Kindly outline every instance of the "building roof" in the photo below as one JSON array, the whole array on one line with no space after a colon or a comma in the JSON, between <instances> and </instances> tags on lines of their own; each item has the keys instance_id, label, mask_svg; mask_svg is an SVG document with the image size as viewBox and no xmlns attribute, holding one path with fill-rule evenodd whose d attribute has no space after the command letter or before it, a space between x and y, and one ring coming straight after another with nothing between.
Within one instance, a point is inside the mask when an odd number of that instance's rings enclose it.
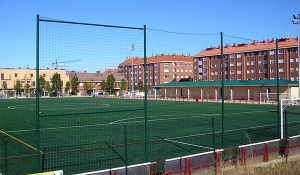
<instances>
[{"instance_id":1,"label":"building roof","mask_svg":"<svg viewBox=\"0 0 300 175\"><path fill-rule=\"evenodd\" d=\"M205 87L209 86L214 87L218 87L222 86L222 81L198 81L196 82L172 82L164 84L155 85L154 87ZM242 80L228 81L224 81L224 86L245 86L243 87L252 86L277 86L277 81L276 79L274 80ZM298 81L294 81L281 79L279 81L279 85L282 86L298 86Z\"/></svg>"},{"instance_id":2,"label":"building roof","mask_svg":"<svg viewBox=\"0 0 300 175\"><path fill-rule=\"evenodd\" d=\"M78 78L79 82L83 82L86 81L88 82L92 80L97 82L101 82L103 80L107 80L108 75L113 74L113 77L114 75L116 81L121 81L121 79L125 79L126 78L121 75L122 74L108 73L104 73L106 72L102 73L98 72L94 73L76 72L72 72L72 74Z\"/></svg>"},{"instance_id":3,"label":"building roof","mask_svg":"<svg viewBox=\"0 0 300 175\"><path fill-rule=\"evenodd\" d=\"M193 58L192 56L187 56L180 54L182 55L166 55L162 54L160 55L152 56L148 56L146 62L149 63L167 62L191 62L192 64ZM134 58L127 58L126 60L119 64L120 66L125 65L130 65L132 64L137 65L145 63L143 58L136 57L132 57ZM132 62L133 60L133 64Z\"/></svg>"},{"instance_id":4,"label":"building roof","mask_svg":"<svg viewBox=\"0 0 300 175\"><path fill-rule=\"evenodd\" d=\"M262 51L266 50L275 49L276 47L276 42L277 41L274 39L269 40L260 42L253 41L252 43L248 44L243 44L245 43L239 44L235 44L235 43L232 45L226 44L223 49L223 53L226 54L240 53L245 52ZM207 48L204 50L193 56L195 57L201 57L208 56L221 55L221 50L220 46L216 47ZM295 38L281 38L283 39L278 39L278 48L283 49L281 48L297 47L297 39Z\"/></svg>"}]
</instances>

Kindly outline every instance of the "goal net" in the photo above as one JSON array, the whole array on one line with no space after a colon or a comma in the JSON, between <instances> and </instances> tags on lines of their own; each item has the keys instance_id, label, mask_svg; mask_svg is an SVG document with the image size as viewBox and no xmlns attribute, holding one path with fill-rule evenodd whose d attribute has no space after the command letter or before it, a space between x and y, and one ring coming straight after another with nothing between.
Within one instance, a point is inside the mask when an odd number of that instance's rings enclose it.
<instances>
[{"instance_id":1,"label":"goal net","mask_svg":"<svg viewBox=\"0 0 300 175\"><path fill-rule=\"evenodd\" d=\"M277 102L277 97L278 93L260 93L260 104L271 104L275 102ZM290 99L290 94L288 93L279 93L279 100L284 99Z\"/></svg>"},{"instance_id":2,"label":"goal net","mask_svg":"<svg viewBox=\"0 0 300 175\"><path fill-rule=\"evenodd\" d=\"M1 90L0 93L0 98L6 99L10 98L14 98L15 100L16 96L16 91L14 90Z\"/></svg>"},{"instance_id":3,"label":"goal net","mask_svg":"<svg viewBox=\"0 0 300 175\"><path fill-rule=\"evenodd\" d=\"M281 118L280 122L281 138L286 138L294 135L298 135L299 133L300 126L299 125L299 109L300 105L299 104L300 98L296 98L294 99L281 99L280 102L280 112Z\"/></svg>"}]
</instances>

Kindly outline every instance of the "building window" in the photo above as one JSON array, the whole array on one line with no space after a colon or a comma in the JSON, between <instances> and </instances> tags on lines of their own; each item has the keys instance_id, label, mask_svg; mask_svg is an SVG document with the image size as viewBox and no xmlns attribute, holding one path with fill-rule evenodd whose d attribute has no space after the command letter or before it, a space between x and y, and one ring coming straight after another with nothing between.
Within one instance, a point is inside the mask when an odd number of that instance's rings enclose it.
<instances>
[{"instance_id":1,"label":"building window","mask_svg":"<svg viewBox=\"0 0 300 175\"><path fill-rule=\"evenodd\" d=\"M294 62L294 59L292 58L291 57L290 62Z\"/></svg>"},{"instance_id":2,"label":"building window","mask_svg":"<svg viewBox=\"0 0 300 175\"><path fill-rule=\"evenodd\" d=\"M292 71L290 72L294 72L294 68L289 69Z\"/></svg>"},{"instance_id":3,"label":"building window","mask_svg":"<svg viewBox=\"0 0 300 175\"><path fill-rule=\"evenodd\" d=\"M262 61L258 61L259 65L263 64L262 63Z\"/></svg>"},{"instance_id":4,"label":"building window","mask_svg":"<svg viewBox=\"0 0 300 175\"><path fill-rule=\"evenodd\" d=\"M273 68L269 70L271 71L269 72L275 72L275 69Z\"/></svg>"},{"instance_id":5,"label":"building window","mask_svg":"<svg viewBox=\"0 0 300 175\"><path fill-rule=\"evenodd\" d=\"M211 75L214 75L214 72L211 72Z\"/></svg>"},{"instance_id":6,"label":"building window","mask_svg":"<svg viewBox=\"0 0 300 175\"><path fill-rule=\"evenodd\" d=\"M254 65L254 61L251 61L251 65Z\"/></svg>"},{"instance_id":7,"label":"building window","mask_svg":"<svg viewBox=\"0 0 300 175\"><path fill-rule=\"evenodd\" d=\"M279 68L279 72L284 72L284 68Z\"/></svg>"},{"instance_id":8,"label":"building window","mask_svg":"<svg viewBox=\"0 0 300 175\"><path fill-rule=\"evenodd\" d=\"M206 56L204 59L203 57L203 61L206 61Z\"/></svg>"},{"instance_id":9,"label":"building window","mask_svg":"<svg viewBox=\"0 0 300 175\"><path fill-rule=\"evenodd\" d=\"M283 54L285 52L283 51L285 50L282 49L278 50L279 55L280 54Z\"/></svg>"},{"instance_id":10,"label":"building window","mask_svg":"<svg viewBox=\"0 0 300 175\"><path fill-rule=\"evenodd\" d=\"M290 53L295 53L295 50L294 49L290 49Z\"/></svg>"},{"instance_id":11,"label":"building window","mask_svg":"<svg viewBox=\"0 0 300 175\"><path fill-rule=\"evenodd\" d=\"M230 74L234 74L234 70L232 70L231 69Z\"/></svg>"},{"instance_id":12,"label":"building window","mask_svg":"<svg viewBox=\"0 0 300 175\"><path fill-rule=\"evenodd\" d=\"M251 73L250 72L250 70L247 70L247 74Z\"/></svg>"},{"instance_id":13,"label":"building window","mask_svg":"<svg viewBox=\"0 0 300 175\"><path fill-rule=\"evenodd\" d=\"M284 60L283 59L279 59L278 62L280 63L284 63Z\"/></svg>"},{"instance_id":14,"label":"building window","mask_svg":"<svg viewBox=\"0 0 300 175\"><path fill-rule=\"evenodd\" d=\"M251 69L251 73L254 73L256 71L252 70Z\"/></svg>"},{"instance_id":15,"label":"building window","mask_svg":"<svg viewBox=\"0 0 300 175\"><path fill-rule=\"evenodd\" d=\"M263 60L265 61L262 63L267 64L267 60Z\"/></svg>"},{"instance_id":16,"label":"building window","mask_svg":"<svg viewBox=\"0 0 300 175\"><path fill-rule=\"evenodd\" d=\"M247 65L250 65L250 61L247 61Z\"/></svg>"},{"instance_id":17,"label":"building window","mask_svg":"<svg viewBox=\"0 0 300 175\"><path fill-rule=\"evenodd\" d=\"M241 66L243 64L241 62L237 62L237 66Z\"/></svg>"},{"instance_id":18,"label":"building window","mask_svg":"<svg viewBox=\"0 0 300 175\"><path fill-rule=\"evenodd\" d=\"M15 77L17 77L17 73L15 73Z\"/></svg>"},{"instance_id":19,"label":"building window","mask_svg":"<svg viewBox=\"0 0 300 175\"><path fill-rule=\"evenodd\" d=\"M240 70L236 72L238 73L236 74L241 74L243 72Z\"/></svg>"},{"instance_id":20,"label":"building window","mask_svg":"<svg viewBox=\"0 0 300 175\"><path fill-rule=\"evenodd\" d=\"M164 69L164 72L169 72L169 69Z\"/></svg>"},{"instance_id":21,"label":"building window","mask_svg":"<svg viewBox=\"0 0 300 175\"><path fill-rule=\"evenodd\" d=\"M269 55L274 55L274 50L270 50L272 51L269 51Z\"/></svg>"},{"instance_id":22,"label":"building window","mask_svg":"<svg viewBox=\"0 0 300 175\"><path fill-rule=\"evenodd\" d=\"M241 54L237 54L237 58L241 58Z\"/></svg>"},{"instance_id":23,"label":"building window","mask_svg":"<svg viewBox=\"0 0 300 175\"><path fill-rule=\"evenodd\" d=\"M234 58L234 54L231 54L230 57L230 59L233 59Z\"/></svg>"},{"instance_id":24,"label":"building window","mask_svg":"<svg viewBox=\"0 0 300 175\"><path fill-rule=\"evenodd\" d=\"M262 70L259 70L259 73L262 73Z\"/></svg>"},{"instance_id":25,"label":"building window","mask_svg":"<svg viewBox=\"0 0 300 175\"><path fill-rule=\"evenodd\" d=\"M276 62L274 60L270 60L270 64L274 64Z\"/></svg>"},{"instance_id":26,"label":"building window","mask_svg":"<svg viewBox=\"0 0 300 175\"><path fill-rule=\"evenodd\" d=\"M164 66L169 66L169 63L164 63Z\"/></svg>"},{"instance_id":27,"label":"building window","mask_svg":"<svg viewBox=\"0 0 300 175\"><path fill-rule=\"evenodd\" d=\"M234 66L234 63L230 63L230 66Z\"/></svg>"}]
</instances>

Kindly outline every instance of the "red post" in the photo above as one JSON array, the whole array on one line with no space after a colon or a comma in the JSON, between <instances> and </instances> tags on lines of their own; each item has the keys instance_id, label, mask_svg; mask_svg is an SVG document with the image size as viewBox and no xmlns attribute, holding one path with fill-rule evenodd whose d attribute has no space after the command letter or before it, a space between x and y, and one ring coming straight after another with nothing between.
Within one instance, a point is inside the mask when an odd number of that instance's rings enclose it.
<instances>
[{"instance_id":1,"label":"red post","mask_svg":"<svg viewBox=\"0 0 300 175\"><path fill-rule=\"evenodd\" d=\"M268 143L264 143L264 151L263 158L263 162L268 162L269 160L269 156L268 147Z\"/></svg>"},{"instance_id":2,"label":"red post","mask_svg":"<svg viewBox=\"0 0 300 175\"><path fill-rule=\"evenodd\" d=\"M216 155L216 172L220 172L221 170L221 152L217 152Z\"/></svg>"},{"instance_id":3,"label":"red post","mask_svg":"<svg viewBox=\"0 0 300 175\"><path fill-rule=\"evenodd\" d=\"M185 170L184 175L191 175L190 161L190 158L186 158L184 159L185 161Z\"/></svg>"},{"instance_id":4,"label":"red post","mask_svg":"<svg viewBox=\"0 0 300 175\"><path fill-rule=\"evenodd\" d=\"M242 161L241 159L241 165L246 165L246 161L247 157L246 156L246 147L242 147L241 150L242 148L242 159L241 157Z\"/></svg>"}]
</instances>

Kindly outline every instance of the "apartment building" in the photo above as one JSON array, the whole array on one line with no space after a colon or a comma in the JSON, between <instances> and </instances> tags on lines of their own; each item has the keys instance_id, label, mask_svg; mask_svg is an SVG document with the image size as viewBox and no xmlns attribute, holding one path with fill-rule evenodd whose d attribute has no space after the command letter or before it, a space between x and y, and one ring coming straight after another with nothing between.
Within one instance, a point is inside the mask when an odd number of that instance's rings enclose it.
<instances>
[{"instance_id":1,"label":"apartment building","mask_svg":"<svg viewBox=\"0 0 300 175\"><path fill-rule=\"evenodd\" d=\"M147 83L151 88L155 85L171 82L175 79L178 81L183 78L187 78L192 77L193 73L192 74L193 68L192 66L193 62L193 56L178 55L172 54L174 55L169 55L160 54L162 55L151 56L147 57L146 62L146 77ZM129 89L132 89L132 83L136 90L140 81L142 81L144 85L144 59L136 57L134 58L127 58L124 62L120 63L118 67L118 71L128 80Z\"/></svg>"},{"instance_id":2,"label":"apartment building","mask_svg":"<svg viewBox=\"0 0 300 175\"><path fill-rule=\"evenodd\" d=\"M1 76L0 83L1 84L0 89L3 90L3 83L6 83L8 91L9 90L14 90L14 86L17 79L21 82L21 87L23 88L20 93L24 92L24 88L26 84L30 84L30 89L31 91L35 91L36 85L36 69L24 68L20 68L16 69L12 68L0 68L0 72ZM41 69L42 70L39 70L40 75L41 75L45 78L46 82L49 82L50 84L52 76L56 73L58 73L59 74L64 86L67 81L69 81L69 78L66 73L66 70L52 69Z\"/></svg>"},{"instance_id":3,"label":"apartment building","mask_svg":"<svg viewBox=\"0 0 300 175\"><path fill-rule=\"evenodd\" d=\"M223 49L224 61L224 80L269 80L276 79L277 75L276 70L277 70L276 63L276 40L274 39L258 42L252 41L254 42L247 44L241 43L232 45L226 44ZM208 48L193 56L193 77L195 81L200 80L211 81L218 80L222 80L222 73L221 75L222 68L221 49L220 46ZM279 69L278 73L280 79L292 80L293 81L298 81L298 64L299 64L297 44L298 40L295 38L283 38L278 40L278 61Z\"/></svg>"}]
</instances>

